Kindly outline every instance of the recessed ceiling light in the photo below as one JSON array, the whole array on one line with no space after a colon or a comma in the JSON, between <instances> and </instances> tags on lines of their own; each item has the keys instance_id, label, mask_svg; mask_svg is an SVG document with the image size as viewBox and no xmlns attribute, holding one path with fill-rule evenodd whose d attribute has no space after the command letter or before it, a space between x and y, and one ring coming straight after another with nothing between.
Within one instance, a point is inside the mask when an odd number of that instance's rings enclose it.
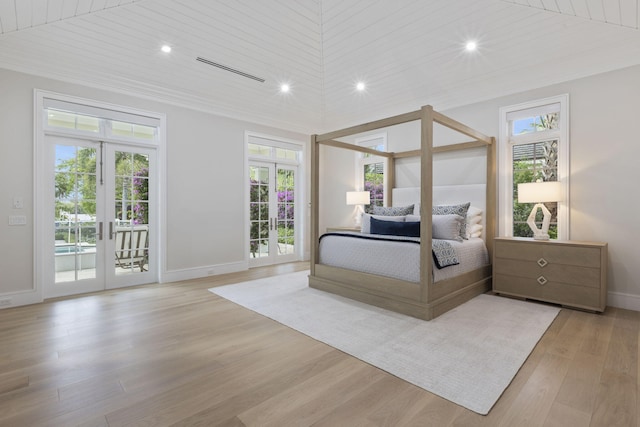
<instances>
[{"instance_id":1,"label":"recessed ceiling light","mask_svg":"<svg viewBox=\"0 0 640 427\"><path fill-rule=\"evenodd\" d=\"M281 92L284 93L288 93L290 90L290 85L285 83L283 84L281 84L280 89Z\"/></svg>"},{"instance_id":2,"label":"recessed ceiling light","mask_svg":"<svg viewBox=\"0 0 640 427\"><path fill-rule=\"evenodd\" d=\"M366 87L365 83L363 82L358 82L356 85L356 89L359 91L364 91Z\"/></svg>"},{"instance_id":3,"label":"recessed ceiling light","mask_svg":"<svg viewBox=\"0 0 640 427\"><path fill-rule=\"evenodd\" d=\"M471 52L477 50L477 42L473 40L471 40L467 42L465 46L466 51Z\"/></svg>"},{"instance_id":4,"label":"recessed ceiling light","mask_svg":"<svg viewBox=\"0 0 640 427\"><path fill-rule=\"evenodd\" d=\"M161 48L161 51L165 53L170 53L172 49L171 46L167 45L163 45Z\"/></svg>"}]
</instances>

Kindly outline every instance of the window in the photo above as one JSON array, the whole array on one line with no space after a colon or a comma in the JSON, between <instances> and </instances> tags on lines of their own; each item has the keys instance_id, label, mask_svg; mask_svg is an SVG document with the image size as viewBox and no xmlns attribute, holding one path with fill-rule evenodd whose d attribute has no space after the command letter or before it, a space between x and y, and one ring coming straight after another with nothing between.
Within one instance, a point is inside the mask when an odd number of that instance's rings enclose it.
<instances>
[{"instance_id":1,"label":"window","mask_svg":"<svg viewBox=\"0 0 640 427\"><path fill-rule=\"evenodd\" d=\"M117 140L119 141L158 145L159 135L160 122L158 118L146 116L143 112L139 114L113 110L89 105L48 98L43 98L44 128L51 133L81 136L85 136L92 140L101 139Z\"/></svg>"},{"instance_id":2,"label":"window","mask_svg":"<svg viewBox=\"0 0 640 427\"><path fill-rule=\"evenodd\" d=\"M301 152L299 148L281 148L277 146L266 145L257 143L249 142L248 145L248 153L251 158L262 158L265 160L276 160L282 162L298 164L299 162L299 156ZM282 142L274 141L272 143L284 144ZM258 139L257 137L252 139Z\"/></svg>"},{"instance_id":3,"label":"window","mask_svg":"<svg viewBox=\"0 0 640 427\"><path fill-rule=\"evenodd\" d=\"M385 192L385 177L386 161L382 157L367 153L357 153L357 167L358 175L355 182L365 191L370 191L370 204L365 206L365 213L373 213L373 206L384 206ZM385 133L356 139L356 144L365 147L380 151L385 151L387 143L387 135Z\"/></svg>"},{"instance_id":4,"label":"window","mask_svg":"<svg viewBox=\"0 0 640 427\"><path fill-rule=\"evenodd\" d=\"M500 152L501 162L500 187L501 236L529 237L533 235L527 223L527 219L533 207L533 203L518 203L518 184L540 181L559 181L562 185L564 196L561 201L544 203L552 215L549 234L552 239L569 239L568 214L568 172L569 168L568 109L568 95L500 108L501 129L505 132L501 137ZM539 211L535 221L539 225L542 221L542 216Z\"/></svg>"}]
</instances>

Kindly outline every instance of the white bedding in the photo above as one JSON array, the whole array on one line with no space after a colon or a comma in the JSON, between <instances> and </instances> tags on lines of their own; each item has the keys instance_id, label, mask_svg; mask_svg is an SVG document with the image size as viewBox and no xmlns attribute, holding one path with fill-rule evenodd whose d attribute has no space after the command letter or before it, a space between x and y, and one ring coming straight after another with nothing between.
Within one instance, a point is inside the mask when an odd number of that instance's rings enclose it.
<instances>
[{"instance_id":1,"label":"white bedding","mask_svg":"<svg viewBox=\"0 0 640 427\"><path fill-rule=\"evenodd\" d=\"M347 238L334 234L323 236L320 241L319 254L319 263L323 264L418 283L420 282L420 245L399 241L371 240L355 238ZM448 241L455 247L460 264L439 269L433 264L434 283L481 267L489 263L488 254L484 241L480 238L471 238L462 242ZM428 254L429 258L433 261L432 255ZM335 233L339 234L355 234L353 233Z\"/></svg>"}]
</instances>

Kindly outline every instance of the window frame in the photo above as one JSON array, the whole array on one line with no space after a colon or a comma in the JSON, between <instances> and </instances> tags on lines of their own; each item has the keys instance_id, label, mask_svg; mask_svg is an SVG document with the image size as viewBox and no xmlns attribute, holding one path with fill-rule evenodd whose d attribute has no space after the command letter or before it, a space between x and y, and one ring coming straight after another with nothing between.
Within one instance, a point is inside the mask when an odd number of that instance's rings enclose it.
<instances>
[{"instance_id":1,"label":"window frame","mask_svg":"<svg viewBox=\"0 0 640 427\"><path fill-rule=\"evenodd\" d=\"M558 158L557 181L561 183L563 198L558 204L557 224L558 230L558 240L570 240L569 195L570 162L569 113L569 94L565 94L499 108L500 129L499 138L499 210L500 218L499 230L500 236L513 237L513 146L556 139L558 143ZM559 104L559 119L557 129L515 135L511 135L508 116L518 114L518 112L536 114L553 104Z\"/></svg>"},{"instance_id":2,"label":"window frame","mask_svg":"<svg viewBox=\"0 0 640 427\"><path fill-rule=\"evenodd\" d=\"M42 130L48 134L84 138L92 140L107 140L142 146L162 146L164 142L163 134L164 118L139 110L115 106L67 96L59 96L42 92L42 110L36 113L41 116ZM79 116L94 117L98 122L98 130L94 132L80 129L61 127L49 124L48 118L49 110ZM154 129L153 138L140 138L133 136L120 135L112 132L112 124L115 121L133 125L140 125L149 127Z\"/></svg>"},{"instance_id":3,"label":"window frame","mask_svg":"<svg viewBox=\"0 0 640 427\"><path fill-rule=\"evenodd\" d=\"M373 164L382 163L383 167L383 206L387 206L389 198L388 183L388 160L383 156L371 156L367 157L364 153L356 152L356 167L355 186L356 190L364 190L364 167L369 164ZM355 139L355 144L359 146L373 149L382 152L387 152L388 137L387 132L383 132L360 137ZM376 141L381 139L383 144L378 144L372 145L372 141ZM381 146L381 150L377 150L377 146Z\"/></svg>"}]
</instances>

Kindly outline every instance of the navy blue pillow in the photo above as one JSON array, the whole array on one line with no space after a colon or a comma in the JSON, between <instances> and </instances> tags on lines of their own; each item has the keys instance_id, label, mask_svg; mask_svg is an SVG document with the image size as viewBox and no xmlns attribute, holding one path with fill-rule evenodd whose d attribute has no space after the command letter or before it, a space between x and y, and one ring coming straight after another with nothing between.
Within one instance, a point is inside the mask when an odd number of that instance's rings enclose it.
<instances>
[{"instance_id":1,"label":"navy blue pillow","mask_svg":"<svg viewBox=\"0 0 640 427\"><path fill-rule=\"evenodd\" d=\"M370 219L370 233L372 234L391 235L413 237L420 237L420 222L400 222L380 220L372 217Z\"/></svg>"}]
</instances>

